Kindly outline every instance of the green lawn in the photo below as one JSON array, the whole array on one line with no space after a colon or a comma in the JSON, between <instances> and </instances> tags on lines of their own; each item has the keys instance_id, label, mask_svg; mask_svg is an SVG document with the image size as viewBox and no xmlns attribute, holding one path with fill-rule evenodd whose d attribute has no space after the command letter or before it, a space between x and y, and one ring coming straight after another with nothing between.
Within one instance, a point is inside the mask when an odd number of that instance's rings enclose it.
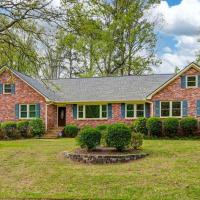
<instances>
[{"instance_id":1,"label":"green lawn","mask_svg":"<svg viewBox=\"0 0 200 200\"><path fill-rule=\"evenodd\" d=\"M40 140L32 140L4 141L0 141L0 199L5 198L46 198L103 199L139 199L152 200L169 199L173 200L178 199L184 200L199 199L200 197L200 141L182 140L146 140L144 146L145 151L150 153L150 156L140 160L124 164L102 165L88 165L73 163L62 157L61 152L67 150L71 150L76 147L74 139Z\"/></svg>"}]
</instances>

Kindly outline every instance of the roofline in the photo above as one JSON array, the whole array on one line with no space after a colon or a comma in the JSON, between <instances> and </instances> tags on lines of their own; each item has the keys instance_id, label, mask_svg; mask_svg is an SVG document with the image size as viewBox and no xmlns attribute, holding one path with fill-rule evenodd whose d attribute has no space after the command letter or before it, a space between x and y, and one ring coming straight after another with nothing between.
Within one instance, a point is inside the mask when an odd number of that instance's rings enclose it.
<instances>
[{"instance_id":1,"label":"roofline","mask_svg":"<svg viewBox=\"0 0 200 200\"><path fill-rule=\"evenodd\" d=\"M146 99L149 100L158 92L161 90L173 81L180 76L185 72L192 67L193 67L199 71L200 71L200 67L197 63L193 62L191 63L184 68L178 73L167 81L154 91L147 96Z\"/></svg>"},{"instance_id":2,"label":"roofline","mask_svg":"<svg viewBox=\"0 0 200 200\"><path fill-rule=\"evenodd\" d=\"M136 77L149 76L162 75L160 76L164 75L162 76L167 75L172 75L175 73L163 73L165 74L159 73L161 74L157 73L155 74L149 74L135 75L131 75L115 76L107 76L91 77L81 77L67 78L63 78L47 79L41 79L47 81L62 80L66 80L64 79L70 80L89 79L94 79L109 78L119 78L123 77L121 78L130 77Z\"/></svg>"},{"instance_id":3,"label":"roofline","mask_svg":"<svg viewBox=\"0 0 200 200\"><path fill-rule=\"evenodd\" d=\"M136 100L132 99L134 100L110 100L112 101L106 100L95 100L79 101L51 101L52 103L57 104L80 104L84 103L82 104L86 104L89 103L87 104L96 103L119 103L126 102L124 103L129 102L149 102L149 101L145 99Z\"/></svg>"},{"instance_id":4,"label":"roofline","mask_svg":"<svg viewBox=\"0 0 200 200\"><path fill-rule=\"evenodd\" d=\"M43 94L39 91L26 81L14 72L13 69L6 66L3 66L0 70L0 74L2 74L6 69L10 71L21 80L31 87L33 89L38 93L45 98L46 101L50 101L50 99L48 98Z\"/></svg>"}]
</instances>

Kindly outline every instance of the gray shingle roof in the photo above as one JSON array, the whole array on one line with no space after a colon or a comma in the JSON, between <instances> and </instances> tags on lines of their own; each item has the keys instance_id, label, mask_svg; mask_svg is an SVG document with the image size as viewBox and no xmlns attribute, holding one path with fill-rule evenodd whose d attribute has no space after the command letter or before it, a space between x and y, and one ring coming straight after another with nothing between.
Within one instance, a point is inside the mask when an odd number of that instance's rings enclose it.
<instances>
[{"instance_id":1,"label":"gray shingle roof","mask_svg":"<svg viewBox=\"0 0 200 200\"><path fill-rule=\"evenodd\" d=\"M69 102L104 101L122 101L141 100L145 100L146 97L174 76L174 74L157 74L151 75L133 76L111 77L81 78L46 80L41 81L33 78L17 71L13 70L14 73L33 87L50 100L58 102Z\"/></svg>"},{"instance_id":2,"label":"gray shingle roof","mask_svg":"<svg viewBox=\"0 0 200 200\"><path fill-rule=\"evenodd\" d=\"M90 78L61 79L51 80L48 81L50 85L54 85L59 88L56 93L56 101L74 102L97 101L123 101L140 100L144 100L148 95L154 91L163 84L174 76L171 74L164 74L162 75L152 75L134 76L112 77Z\"/></svg>"}]
</instances>

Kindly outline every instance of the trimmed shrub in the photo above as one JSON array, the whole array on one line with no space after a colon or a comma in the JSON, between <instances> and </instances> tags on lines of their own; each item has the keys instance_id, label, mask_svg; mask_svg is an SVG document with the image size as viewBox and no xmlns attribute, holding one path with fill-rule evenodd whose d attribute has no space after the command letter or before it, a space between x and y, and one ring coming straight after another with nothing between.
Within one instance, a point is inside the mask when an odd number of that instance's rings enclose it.
<instances>
[{"instance_id":1,"label":"trimmed shrub","mask_svg":"<svg viewBox=\"0 0 200 200\"><path fill-rule=\"evenodd\" d=\"M22 137L26 138L30 138L33 137L33 136L30 130L29 125L29 121L21 121L17 122L17 127L18 131Z\"/></svg>"},{"instance_id":2,"label":"trimmed shrub","mask_svg":"<svg viewBox=\"0 0 200 200\"><path fill-rule=\"evenodd\" d=\"M148 131L146 124L147 122L147 118L141 117L139 118L134 121L133 122L131 127L134 132L138 132L143 134L146 135L147 135Z\"/></svg>"},{"instance_id":3,"label":"trimmed shrub","mask_svg":"<svg viewBox=\"0 0 200 200\"><path fill-rule=\"evenodd\" d=\"M101 135L100 131L95 128L89 127L82 129L79 133L77 139L78 143L81 147L82 148L88 148L86 149L90 150L97 148L95 147L100 144L101 136Z\"/></svg>"},{"instance_id":4,"label":"trimmed shrub","mask_svg":"<svg viewBox=\"0 0 200 200\"><path fill-rule=\"evenodd\" d=\"M192 117L184 117L186 118L182 118L180 122L180 125L186 137L187 136L193 135L195 130L197 129L198 123L197 119L196 119Z\"/></svg>"},{"instance_id":5,"label":"trimmed shrub","mask_svg":"<svg viewBox=\"0 0 200 200\"><path fill-rule=\"evenodd\" d=\"M66 137L68 137L73 138L77 136L78 134L79 129L76 125L70 124L71 125L66 125L64 128L63 136Z\"/></svg>"},{"instance_id":6,"label":"trimmed shrub","mask_svg":"<svg viewBox=\"0 0 200 200\"><path fill-rule=\"evenodd\" d=\"M131 132L130 128L127 125L119 123L118 124L114 124L110 126L109 126L107 135L106 140L107 145L111 147L115 147L118 151L122 151L130 144L131 138Z\"/></svg>"},{"instance_id":7,"label":"trimmed shrub","mask_svg":"<svg viewBox=\"0 0 200 200\"><path fill-rule=\"evenodd\" d=\"M143 144L143 134L139 133L134 133L133 131L131 138L131 146L135 149L139 149Z\"/></svg>"},{"instance_id":8,"label":"trimmed shrub","mask_svg":"<svg viewBox=\"0 0 200 200\"><path fill-rule=\"evenodd\" d=\"M45 132L45 126L43 121L41 121L43 120L39 118L37 119L30 120L29 125L31 132L33 136L39 136L39 137L43 135Z\"/></svg>"},{"instance_id":9,"label":"trimmed shrub","mask_svg":"<svg viewBox=\"0 0 200 200\"><path fill-rule=\"evenodd\" d=\"M164 134L169 137L173 137L178 135L177 134L179 126L179 120L176 118L167 118L163 120L163 122Z\"/></svg>"},{"instance_id":10,"label":"trimmed shrub","mask_svg":"<svg viewBox=\"0 0 200 200\"><path fill-rule=\"evenodd\" d=\"M110 125L104 124L100 124L102 125L97 125L96 128L98 130L101 132L107 130Z\"/></svg>"},{"instance_id":11,"label":"trimmed shrub","mask_svg":"<svg viewBox=\"0 0 200 200\"><path fill-rule=\"evenodd\" d=\"M151 135L154 136L162 136L162 122L160 118L156 117L152 117L148 119L147 122L147 128Z\"/></svg>"},{"instance_id":12,"label":"trimmed shrub","mask_svg":"<svg viewBox=\"0 0 200 200\"><path fill-rule=\"evenodd\" d=\"M13 121L9 121L1 123L1 127L2 135L3 133L4 137L7 137L11 139L16 139L20 138L20 135L17 130L17 123Z\"/></svg>"}]
</instances>

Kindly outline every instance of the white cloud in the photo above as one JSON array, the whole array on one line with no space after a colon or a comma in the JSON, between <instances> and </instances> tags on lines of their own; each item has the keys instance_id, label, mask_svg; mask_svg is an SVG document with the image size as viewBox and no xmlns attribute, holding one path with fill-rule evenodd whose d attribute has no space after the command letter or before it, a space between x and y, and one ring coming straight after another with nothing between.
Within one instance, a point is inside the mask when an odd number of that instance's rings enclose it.
<instances>
[{"instance_id":1,"label":"white cloud","mask_svg":"<svg viewBox=\"0 0 200 200\"><path fill-rule=\"evenodd\" d=\"M197 51L200 50L200 44L198 40L200 36L200 0L182 0L180 4L173 6L169 6L166 1L162 1L160 5L156 8L154 14L162 14L163 22L162 27L158 27L159 31L165 34L173 37L176 42L172 51L168 46L163 49L163 54L159 57L162 61L161 67L154 70L157 72L163 73L174 72L174 68L177 66L180 68L182 68L191 62L195 61Z\"/></svg>"}]
</instances>

